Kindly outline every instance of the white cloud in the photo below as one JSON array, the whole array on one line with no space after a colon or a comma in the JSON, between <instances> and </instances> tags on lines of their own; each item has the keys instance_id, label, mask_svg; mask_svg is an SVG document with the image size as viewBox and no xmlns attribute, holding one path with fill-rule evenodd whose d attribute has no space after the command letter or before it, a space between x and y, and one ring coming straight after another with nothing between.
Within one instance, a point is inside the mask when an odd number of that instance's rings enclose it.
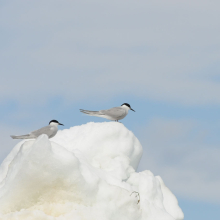
<instances>
[{"instance_id":1,"label":"white cloud","mask_svg":"<svg viewBox=\"0 0 220 220\"><path fill-rule=\"evenodd\" d=\"M206 140L210 135L210 130L205 127L196 121L183 119L175 120L171 120L159 118L154 118L147 127L141 127L137 133L144 149L144 153L138 170L143 170L150 169L155 175L159 175L164 179L165 183L176 195L190 199L195 199L208 202L220 203L220 191L219 189L220 179L218 170L220 165L219 159L220 155L220 150L218 145L213 143L208 144ZM35 125L14 127L6 125L0 125L1 139L0 163L12 149L18 141L12 140L10 137L11 134L24 134L39 127L45 125L40 122L36 122Z\"/></svg>"},{"instance_id":2,"label":"white cloud","mask_svg":"<svg viewBox=\"0 0 220 220\"><path fill-rule=\"evenodd\" d=\"M185 198L220 203L220 191L218 186L220 185L220 179L218 170L220 165L219 159L220 155L220 151L219 147L213 144L209 144L205 142L206 137L210 135L208 130L196 122L189 120L173 120L161 119L153 119L149 125L142 132L142 144L144 148L144 155L141 161L140 170L145 169L150 169L156 174L162 176L166 184L179 195Z\"/></svg>"}]
</instances>

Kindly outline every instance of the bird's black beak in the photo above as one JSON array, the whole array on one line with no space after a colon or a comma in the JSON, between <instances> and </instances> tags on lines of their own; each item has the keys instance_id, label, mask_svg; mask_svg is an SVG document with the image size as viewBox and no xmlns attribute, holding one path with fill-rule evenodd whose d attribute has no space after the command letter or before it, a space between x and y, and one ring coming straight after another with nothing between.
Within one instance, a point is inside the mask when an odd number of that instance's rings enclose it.
<instances>
[{"instance_id":1,"label":"bird's black beak","mask_svg":"<svg viewBox=\"0 0 220 220\"><path fill-rule=\"evenodd\" d=\"M59 123L59 125L65 126L63 124Z\"/></svg>"},{"instance_id":2,"label":"bird's black beak","mask_svg":"<svg viewBox=\"0 0 220 220\"><path fill-rule=\"evenodd\" d=\"M135 112L135 110L131 108L129 109Z\"/></svg>"}]
</instances>

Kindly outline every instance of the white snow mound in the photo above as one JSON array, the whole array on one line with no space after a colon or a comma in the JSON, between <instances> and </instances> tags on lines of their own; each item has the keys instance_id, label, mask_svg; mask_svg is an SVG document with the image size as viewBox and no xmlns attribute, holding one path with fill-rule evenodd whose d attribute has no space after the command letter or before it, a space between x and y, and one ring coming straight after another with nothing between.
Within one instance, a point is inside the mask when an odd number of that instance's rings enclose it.
<instances>
[{"instance_id":1,"label":"white snow mound","mask_svg":"<svg viewBox=\"0 0 220 220\"><path fill-rule=\"evenodd\" d=\"M0 168L0 219L9 220L104 220L178 220L183 219L183 214L175 197L165 185L160 177L156 177L149 171L144 171L139 173L135 173L142 154L142 146L132 132L125 128L123 124L114 122L107 122L103 123L89 123L85 125L73 127L65 130L59 131L55 137L49 140L46 135L42 135L36 140L25 140L16 145L15 147L3 162ZM131 193L135 191L139 193L139 198L137 193Z\"/></svg>"}]
</instances>

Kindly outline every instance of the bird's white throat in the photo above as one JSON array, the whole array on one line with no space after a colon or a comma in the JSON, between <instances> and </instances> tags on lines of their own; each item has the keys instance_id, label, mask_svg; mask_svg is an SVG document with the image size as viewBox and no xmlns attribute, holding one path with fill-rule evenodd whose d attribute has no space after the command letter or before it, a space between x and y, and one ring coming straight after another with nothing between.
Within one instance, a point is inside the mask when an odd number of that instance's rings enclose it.
<instances>
[{"instance_id":1,"label":"bird's white throat","mask_svg":"<svg viewBox=\"0 0 220 220\"><path fill-rule=\"evenodd\" d=\"M56 126L57 128L58 124L59 123L52 122L49 124L52 126Z\"/></svg>"}]
</instances>

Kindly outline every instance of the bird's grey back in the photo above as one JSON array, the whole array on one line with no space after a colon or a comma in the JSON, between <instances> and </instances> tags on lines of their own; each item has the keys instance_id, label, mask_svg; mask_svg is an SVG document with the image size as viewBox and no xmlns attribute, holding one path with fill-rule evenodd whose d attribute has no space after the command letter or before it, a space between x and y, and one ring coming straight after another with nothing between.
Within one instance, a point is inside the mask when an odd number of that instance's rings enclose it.
<instances>
[{"instance_id":1,"label":"bird's grey back","mask_svg":"<svg viewBox=\"0 0 220 220\"><path fill-rule=\"evenodd\" d=\"M118 120L124 118L126 116L126 112L123 108L119 107L115 107L107 110L100 110L99 113L104 115L108 115L109 116L117 119Z\"/></svg>"},{"instance_id":2,"label":"bird's grey back","mask_svg":"<svg viewBox=\"0 0 220 220\"><path fill-rule=\"evenodd\" d=\"M30 133L32 134L36 137L41 136L39 135L45 134L50 138L51 138L56 135L56 134L58 130L58 129L57 127L48 125L49 126L46 126L32 132Z\"/></svg>"}]
</instances>

